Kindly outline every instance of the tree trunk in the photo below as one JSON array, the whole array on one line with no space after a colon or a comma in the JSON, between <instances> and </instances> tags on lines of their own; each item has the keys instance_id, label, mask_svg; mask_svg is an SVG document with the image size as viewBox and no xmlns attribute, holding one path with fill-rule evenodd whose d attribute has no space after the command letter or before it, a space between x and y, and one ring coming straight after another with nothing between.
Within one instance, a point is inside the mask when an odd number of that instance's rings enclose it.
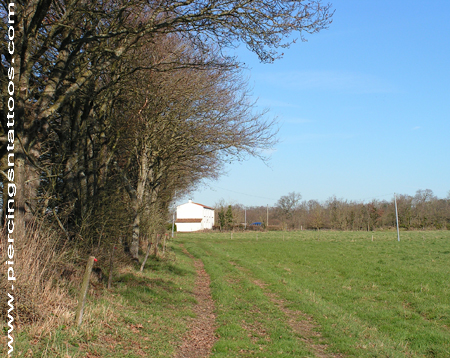
<instances>
[{"instance_id":1,"label":"tree trunk","mask_svg":"<svg viewBox=\"0 0 450 358\"><path fill-rule=\"evenodd\" d=\"M15 194L14 199L15 203L15 225L17 230L25 230L26 225L32 223L34 216L35 202L37 193L37 189L39 185L39 176L35 168L27 158L18 141L16 139L15 144L14 174ZM8 199L12 199L13 197L8 194ZM6 189L9 192L7 184Z\"/></svg>"},{"instance_id":2,"label":"tree trunk","mask_svg":"<svg viewBox=\"0 0 450 358\"><path fill-rule=\"evenodd\" d=\"M132 229L132 238L131 242L130 251L131 254L134 259L138 259L139 257L139 252L138 254L139 248L140 224L140 211L136 210L135 214L134 212L134 217Z\"/></svg>"}]
</instances>

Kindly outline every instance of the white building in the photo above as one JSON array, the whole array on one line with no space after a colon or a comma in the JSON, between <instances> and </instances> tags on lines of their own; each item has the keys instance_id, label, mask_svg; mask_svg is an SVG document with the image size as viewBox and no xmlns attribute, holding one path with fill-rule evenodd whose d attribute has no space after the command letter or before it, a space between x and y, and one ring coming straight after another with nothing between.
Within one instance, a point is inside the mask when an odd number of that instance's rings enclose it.
<instances>
[{"instance_id":1,"label":"white building","mask_svg":"<svg viewBox=\"0 0 450 358\"><path fill-rule=\"evenodd\" d=\"M195 203L190 200L188 201L190 202L177 206L177 218L176 223L178 232L190 232L203 230L208 229L212 229L214 222L214 209L210 207L201 204Z\"/></svg>"}]
</instances>

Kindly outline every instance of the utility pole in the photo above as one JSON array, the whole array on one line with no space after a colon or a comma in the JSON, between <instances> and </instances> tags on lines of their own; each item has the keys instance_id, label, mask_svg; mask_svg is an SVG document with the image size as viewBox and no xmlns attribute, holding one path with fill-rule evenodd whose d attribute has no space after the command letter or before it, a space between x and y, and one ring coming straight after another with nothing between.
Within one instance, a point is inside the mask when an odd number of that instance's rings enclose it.
<instances>
[{"instance_id":1,"label":"utility pole","mask_svg":"<svg viewBox=\"0 0 450 358\"><path fill-rule=\"evenodd\" d=\"M246 218L246 207L244 207L244 216L245 220L244 218L245 223L244 226L246 230L247 219Z\"/></svg>"},{"instance_id":2,"label":"utility pole","mask_svg":"<svg viewBox=\"0 0 450 358\"><path fill-rule=\"evenodd\" d=\"M267 214L266 227L270 226L269 225L269 217L268 204L267 205Z\"/></svg>"},{"instance_id":3,"label":"utility pole","mask_svg":"<svg viewBox=\"0 0 450 358\"><path fill-rule=\"evenodd\" d=\"M398 241L400 241L399 229L398 214L397 203L396 198L396 194L394 193L395 210L396 212L396 219L397 231Z\"/></svg>"}]
</instances>

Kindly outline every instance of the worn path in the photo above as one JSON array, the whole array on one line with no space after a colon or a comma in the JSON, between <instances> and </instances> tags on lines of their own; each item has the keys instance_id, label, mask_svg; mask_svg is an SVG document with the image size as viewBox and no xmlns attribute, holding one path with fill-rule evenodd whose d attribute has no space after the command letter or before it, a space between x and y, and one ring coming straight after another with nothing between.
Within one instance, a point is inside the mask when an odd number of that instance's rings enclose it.
<instances>
[{"instance_id":1,"label":"worn path","mask_svg":"<svg viewBox=\"0 0 450 358\"><path fill-rule=\"evenodd\" d=\"M292 310L286 307L286 302L273 292L269 292L266 288L266 284L258 280L254 280L254 283L262 289L264 293L285 315L286 321L294 332L301 336L301 340L307 345L317 358L344 358L343 354L333 353L328 351L328 345L322 342L322 336L319 330L318 324L314 321L313 317L297 310Z\"/></svg>"},{"instance_id":2,"label":"worn path","mask_svg":"<svg viewBox=\"0 0 450 358\"><path fill-rule=\"evenodd\" d=\"M212 347L217 339L214 334L215 324L214 303L211 296L210 287L210 277L206 272L202 261L196 259L182 246L184 252L191 258L194 259L194 263L196 270L197 276L194 289L194 295L197 302L193 309L196 318L192 318L188 325L188 331L183 338L182 343L174 357L176 358L200 358L209 357Z\"/></svg>"}]
</instances>

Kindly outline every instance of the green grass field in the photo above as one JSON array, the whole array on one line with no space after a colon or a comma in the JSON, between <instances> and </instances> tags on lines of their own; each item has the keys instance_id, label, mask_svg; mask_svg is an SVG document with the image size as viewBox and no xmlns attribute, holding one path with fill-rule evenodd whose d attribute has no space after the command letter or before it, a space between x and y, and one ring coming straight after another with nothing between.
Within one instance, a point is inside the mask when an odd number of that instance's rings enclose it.
<instances>
[{"instance_id":1,"label":"green grass field","mask_svg":"<svg viewBox=\"0 0 450 358\"><path fill-rule=\"evenodd\" d=\"M219 340L214 347L214 357L304 357L317 355L317 345L326 345L325 352L332 356L338 353L350 357L450 357L450 232L403 232L399 243L395 232L299 232L279 233L234 233L232 240L230 234L180 234L177 239L195 256L202 259L211 278L212 295L216 303ZM308 319L317 335L302 340L302 331L295 328L295 320L297 325Z\"/></svg>"},{"instance_id":2,"label":"green grass field","mask_svg":"<svg viewBox=\"0 0 450 358\"><path fill-rule=\"evenodd\" d=\"M100 289L90 290L83 325L78 329L73 323L73 317L45 336L26 328L15 336L17 357L173 357L188 327L189 318L196 315L192 309L196 302L193 293L196 272L192 259L182 249L181 245L197 258L202 260L211 279L211 290L215 304L218 339L213 348L212 357L450 357L450 231L403 232L399 243L395 232L302 232L234 233L232 240L230 233L179 234L169 245L168 260L150 260L143 273L138 272L138 265L116 275L112 290ZM6 338L4 334L1 340L0 355L5 352Z\"/></svg>"}]
</instances>

